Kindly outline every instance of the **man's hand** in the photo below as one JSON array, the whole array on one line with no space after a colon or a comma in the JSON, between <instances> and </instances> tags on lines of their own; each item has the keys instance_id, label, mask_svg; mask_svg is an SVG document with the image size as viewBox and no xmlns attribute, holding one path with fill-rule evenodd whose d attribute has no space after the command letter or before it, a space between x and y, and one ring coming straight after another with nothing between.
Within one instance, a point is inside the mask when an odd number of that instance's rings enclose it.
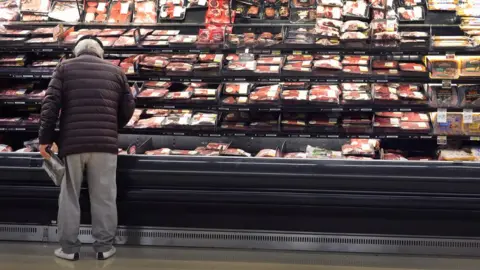
<instances>
[{"instance_id":1,"label":"man's hand","mask_svg":"<svg viewBox=\"0 0 480 270\"><path fill-rule=\"evenodd\" d=\"M51 146L49 145L43 144L45 145L40 145L40 153L43 158L47 160L49 160L51 157L49 153L47 152L47 148Z\"/></svg>"}]
</instances>

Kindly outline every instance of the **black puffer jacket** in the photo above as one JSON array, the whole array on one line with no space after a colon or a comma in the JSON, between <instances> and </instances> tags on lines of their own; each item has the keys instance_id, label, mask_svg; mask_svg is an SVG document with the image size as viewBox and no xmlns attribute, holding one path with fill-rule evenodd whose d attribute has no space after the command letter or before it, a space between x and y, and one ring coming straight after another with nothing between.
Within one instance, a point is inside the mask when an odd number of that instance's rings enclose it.
<instances>
[{"instance_id":1,"label":"black puffer jacket","mask_svg":"<svg viewBox=\"0 0 480 270\"><path fill-rule=\"evenodd\" d=\"M42 104L39 138L40 144L52 144L54 140L54 131L60 111L60 133L57 141L60 156L91 152L118 153L118 128L126 125L133 113L135 105L125 74L119 68L96 56L88 54L84 54L75 58L62 62L57 68L53 76Z\"/></svg>"}]
</instances>

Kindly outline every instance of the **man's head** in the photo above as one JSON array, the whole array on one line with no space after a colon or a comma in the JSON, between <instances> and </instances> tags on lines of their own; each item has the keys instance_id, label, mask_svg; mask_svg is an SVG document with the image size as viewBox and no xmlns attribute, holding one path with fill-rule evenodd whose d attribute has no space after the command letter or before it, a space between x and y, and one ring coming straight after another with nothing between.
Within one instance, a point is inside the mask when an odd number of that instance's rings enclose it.
<instances>
[{"instance_id":1,"label":"man's head","mask_svg":"<svg viewBox=\"0 0 480 270\"><path fill-rule=\"evenodd\" d=\"M104 51L101 45L98 40L93 39L89 38L85 38L87 39L82 39L78 42L77 43L73 51L74 55L77 57L83 54L88 54L97 56L103 59Z\"/></svg>"}]
</instances>

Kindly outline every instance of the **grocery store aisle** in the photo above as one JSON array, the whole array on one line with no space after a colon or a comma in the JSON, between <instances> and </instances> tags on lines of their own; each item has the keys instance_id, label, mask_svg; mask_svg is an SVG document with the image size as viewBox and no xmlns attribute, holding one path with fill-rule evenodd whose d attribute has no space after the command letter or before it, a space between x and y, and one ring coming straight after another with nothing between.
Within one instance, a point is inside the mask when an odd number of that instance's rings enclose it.
<instances>
[{"instance_id":1,"label":"grocery store aisle","mask_svg":"<svg viewBox=\"0 0 480 270\"><path fill-rule=\"evenodd\" d=\"M141 247L119 247L118 256L110 261L95 261L89 247L84 247L81 260L73 263L55 259L52 255L53 250L56 246L52 244L45 245L39 244L9 243L0 243L0 270L18 270L31 269L40 270L73 269L87 270L94 269L109 269L116 270L133 269L138 270L155 269L178 270L290 270L399 270L412 270L416 269L429 270L459 270L480 269L480 258L452 258L384 256L370 255L319 253L259 251L204 249L176 249Z\"/></svg>"}]
</instances>

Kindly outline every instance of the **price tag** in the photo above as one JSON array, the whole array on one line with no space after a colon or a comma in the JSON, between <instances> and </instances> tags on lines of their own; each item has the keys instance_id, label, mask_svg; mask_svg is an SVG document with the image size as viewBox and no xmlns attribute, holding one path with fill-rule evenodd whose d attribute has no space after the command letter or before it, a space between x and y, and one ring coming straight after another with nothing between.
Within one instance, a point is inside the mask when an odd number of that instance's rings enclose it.
<instances>
[{"instance_id":1,"label":"price tag","mask_svg":"<svg viewBox=\"0 0 480 270\"><path fill-rule=\"evenodd\" d=\"M279 50L273 50L272 49L271 54L276 55L280 55L281 53L281 51Z\"/></svg>"},{"instance_id":2,"label":"price tag","mask_svg":"<svg viewBox=\"0 0 480 270\"><path fill-rule=\"evenodd\" d=\"M450 89L452 86L452 81L450 80L442 80L442 88L446 89Z\"/></svg>"},{"instance_id":3,"label":"price tag","mask_svg":"<svg viewBox=\"0 0 480 270\"><path fill-rule=\"evenodd\" d=\"M181 18L182 16L183 10L184 12L183 7L177 6L175 6L173 12L173 16L176 18Z\"/></svg>"},{"instance_id":4,"label":"price tag","mask_svg":"<svg viewBox=\"0 0 480 270\"><path fill-rule=\"evenodd\" d=\"M480 141L480 137L476 136L472 137L470 137L470 141Z\"/></svg>"},{"instance_id":5,"label":"price tag","mask_svg":"<svg viewBox=\"0 0 480 270\"><path fill-rule=\"evenodd\" d=\"M469 124L473 123L473 118L472 113L473 115L473 110L471 109L464 109L463 112L463 121L465 124Z\"/></svg>"},{"instance_id":6,"label":"price tag","mask_svg":"<svg viewBox=\"0 0 480 270\"><path fill-rule=\"evenodd\" d=\"M447 121L447 109L441 108L440 107L437 111L437 122L440 123L446 123Z\"/></svg>"},{"instance_id":7,"label":"price tag","mask_svg":"<svg viewBox=\"0 0 480 270\"><path fill-rule=\"evenodd\" d=\"M299 51L297 50L292 52L294 53L292 54L297 55L302 55L302 51Z\"/></svg>"},{"instance_id":8,"label":"price tag","mask_svg":"<svg viewBox=\"0 0 480 270\"><path fill-rule=\"evenodd\" d=\"M437 139L437 144L440 145L446 145L447 143L447 136L438 136Z\"/></svg>"},{"instance_id":9,"label":"price tag","mask_svg":"<svg viewBox=\"0 0 480 270\"><path fill-rule=\"evenodd\" d=\"M198 2L200 6L206 6L206 4L207 0L199 0L199 2Z\"/></svg>"},{"instance_id":10,"label":"price tag","mask_svg":"<svg viewBox=\"0 0 480 270\"><path fill-rule=\"evenodd\" d=\"M100 2L98 3L97 12L105 12L106 10L106 2Z\"/></svg>"},{"instance_id":11,"label":"price tag","mask_svg":"<svg viewBox=\"0 0 480 270\"><path fill-rule=\"evenodd\" d=\"M455 52L446 52L446 59L455 59Z\"/></svg>"},{"instance_id":12,"label":"price tag","mask_svg":"<svg viewBox=\"0 0 480 270\"><path fill-rule=\"evenodd\" d=\"M121 7L120 14L128 14L130 5L128 4L130 3L121 3Z\"/></svg>"}]
</instances>

